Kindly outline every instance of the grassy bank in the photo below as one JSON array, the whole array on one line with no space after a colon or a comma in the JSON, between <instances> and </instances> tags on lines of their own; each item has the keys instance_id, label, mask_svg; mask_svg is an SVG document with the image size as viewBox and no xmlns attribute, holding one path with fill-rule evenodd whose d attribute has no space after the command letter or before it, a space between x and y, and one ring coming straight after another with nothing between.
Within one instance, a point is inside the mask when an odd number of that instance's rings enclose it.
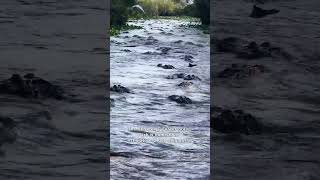
<instances>
[{"instance_id":1,"label":"grassy bank","mask_svg":"<svg viewBox=\"0 0 320 180\"><path fill-rule=\"evenodd\" d=\"M201 22L200 18L193 17L187 16L155 16L151 17L147 17L143 19L145 20L160 19L177 20L181 20L186 22L186 24L181 25L182 27L191 28L196 28L202 31L207 34L209 34L209 25L201 24ZM125 31L137 29L141 29L144 27L132 25L125 24L127 25L121 26L111 26L110 33L111 36L115 36L121 33L121 31ZM128 20L132 21L137 20L136 18L129 18Z\"/></svg>"},{"instance_id":2,"label":"grassy bank","mask_svg":"<svg viewBox=\"0 0 320 180\"><path fill-rule=\"evenodd\" d=\"M180 15L182 10L186 5L186 4L181 1L177 0L137 0L137 3L143 7L147 16L175 16Z\"/></svg>"},{"instance_id":3,"label":"grassy bank","mask_svg":"<svg viewBox=\"0 0 320 180\"><path fill-rule=\"evenodd\" d=\"M135 26L129 25L126 22L130 19L152 19L159 18L163 19L163 17L180 19L180 17L183 19L191 19L194 17L200 18L202 24L207 25L210 23L209 15L210 15L209 7L210 1L208 0L194 0L192 4L186 2L188 1L176 0L111 0L111 24L110 35L114 36L118 34L122 31L143 28ZM205 26L198 26L204 30L209 29ZM136 5L140 5L137 9Z\"/></svg>"},{"instance_id":4,"label":"grassy bank","mask_svg":"<svg viewBox=\"0 0 320 180\"><path fill-rule=\"evenodd\" d=\"M194 0L193 3L187 3L187 1L177 0L136 0L136 3L140 5L144 9L145 13L145 16L151 17L164 16L186 16L197 17L201 19L202 24L208 25L210 22L210 0Z\"/></svg>"}]
</instances>

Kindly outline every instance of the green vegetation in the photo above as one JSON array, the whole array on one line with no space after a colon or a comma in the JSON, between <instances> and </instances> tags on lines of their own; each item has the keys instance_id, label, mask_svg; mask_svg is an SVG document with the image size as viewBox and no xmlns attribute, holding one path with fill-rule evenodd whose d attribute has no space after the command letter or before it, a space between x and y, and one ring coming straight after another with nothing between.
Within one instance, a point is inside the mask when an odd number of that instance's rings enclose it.
<instances>
[{"instance_id":1,"label":"green vegetation","mask_svg":"<svg viewBox=\"0 0 320 180\"><path fill-rule=\"evenodd\" d=\"M188 4L187 1L179 0L137 0L137 4L141 5L144 9L146 13L145 12L145 16L149 17L160 16L186 16L197 17L201 19L203 25L210 25L210 0L194 0L192 4Z\"/></svg>"},{"instance_id":2,"label":"green vegetation","mask_svg":"<svg viewBox=\"0 0 320 180\"><path fill-rule=\"evenodd\" d=\"M196 11L196 17L199 17L204 25L209 25L210 23L210 0L195 0L194 3Z\"/></svg>"},{"instance_id":3,"label":"green vegetation","mask_svg":"<svg viewBox=\"0 0 320 180\"><path fill-rule=\"evenodd\" d=\"M200 18L203 25L209 25L210 23L210 0L194 0L194 3L186 6L182 11L181 14L188 16L196 17Z\"/></svg>"},{"instance_id":4,"label":"green vegetation","mask_svg":"<svg viewBox=\"0 0 320 180\"><path fill-rule=\"evenodd\" d=\"M111 3L111 13L110 24L111 22L110 35L113 36L114 36L120 33L121 30L128 30L135 29L139 29L142 28L138 26L128 25L127 22L129 18L129 17L133 17L130 7L131 7L136 4L136 0L112 0Z\"/></svg>"},{"instance_id":5,"label":"green vegetation","mask_svg":"<svg viewBox=\"0 0 320 180\"><path fill-rule=\"evenodd\" d=\"M135 0L111 0L111 17L110 21L111 23L111 27L118 27L125 26L127 21L129 17L129 7L131 7L136 4Z\"/></svg>"},{"instance_id":6,"label":"green vegetation","mask_svg":"<svg viewBox=\"0 0 320 180\"><path fill-rule=\"evenodd\" d=\"M143 7L146 13L146 16L150 17L159 16L176 16L181 15L181 12L186 5L183 1L177 0L137 0L137 3Z\"/></svg>"},{"instance_id":7,"label":"green vegetation","mask_svg":"<svg viewBox=\"0 0 320 180\"><path fill-rule=\"evenodd\" d=\"M117 35L121 30L127 30L139 28L135 26L128 26L127 22L129 18L134 19L138 19L145 18L143 19L152 18L159 18L160 15L162 19L165 16L176 16L183 17L181 16L197 17L201 19L202 24L206 27L210 24L210 0L152 0L111 0L111 30L110 32L111 36ZM131 8L135 5L140 5L143 9L144 13L137 8ZM188 4L187 1L191 1L195 3Z\"/></svg>"}]
</instances>

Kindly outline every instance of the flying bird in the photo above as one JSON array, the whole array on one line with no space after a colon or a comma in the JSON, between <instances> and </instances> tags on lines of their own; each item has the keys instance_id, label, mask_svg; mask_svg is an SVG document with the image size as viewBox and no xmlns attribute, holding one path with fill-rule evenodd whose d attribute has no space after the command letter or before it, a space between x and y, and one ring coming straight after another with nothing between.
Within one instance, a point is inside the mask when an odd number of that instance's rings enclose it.
<instances>
[{"instance_id":1,"label":"flying bird","mask_svg":"<svg viewBox=\"0 0 320 180\"><path fill-rule=\"evenodd\" d=\"M136 9L143 13L145 13L144 8L143 10L142 6L138 5L135 5L130 8L135 9Z\"/></svg>"}]
</instances>

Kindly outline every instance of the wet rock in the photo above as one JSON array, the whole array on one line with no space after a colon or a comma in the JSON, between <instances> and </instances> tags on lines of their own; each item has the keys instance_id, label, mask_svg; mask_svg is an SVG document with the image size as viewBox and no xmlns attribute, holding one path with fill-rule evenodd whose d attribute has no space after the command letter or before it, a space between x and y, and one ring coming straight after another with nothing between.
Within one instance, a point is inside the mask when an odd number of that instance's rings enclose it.
<instances>
[{"instance_id":1,"label":"wet rock","mask_svg":"<svg viewBox=\"0 0 320 180\"><path fill-rule=\"evenodd\" d=\"M205 47L205 45L201 44L196 44L197 47Z\"/></svg>"},{"instance_id":2,"label":"wet rock","mask_svg":"<svg viewBox=\"0 0 320 180\"><path fill-rule=\"evenodd\" d=\"M192 60L194 57L190 55L186 55L184 56L183 57L184 61L191 63L193 63L193 60Z\"/></svg>"},{"instance_id":3,"label":"wet rock","mask_svg":"<svg viewBox=\"0 0 320 180\"><path fill-rule=\"evenodd\" d=\"M169 47L161 47L156 50L159 50L161 51L161 54L166 54L172 49Z\"/></svg>"},{"instance_id":4,"label":"wet rock","mask_svg":"<svg viewBox=\"0 0 320 180\"><path fill-rule=\"evenodd\" d=\"M290 54L289 54L281 48L273 46L268 42L264 42L259 45L258 44L254 42L251 42L236 54L240 58L250 59L254 59L266 57L282 57L287 59L291 59L292 58Z\"/></svg>"},{"instance_id":5,"label":"wet rock","mask_svg":"<svg viewBox=\"0 0 320 180\"><path fill-rule=\"evenodd\" d=\"M134 35L131 37L141 39L143 37L138 35Z\"/></svg>"},{"instance_id":6,"label":"wet rock","mask_svg":"<svg viewBox=\"0 0 320 180\"><path fill-rule=\"evenodd\" d=\"M120 157L127 158L131 157L130 153L122 152L115 152L111 151L110 154L111 157Z\"/></svg>"},{"instance_id":7,"label":"wet rock","mask_svg":"<svg viewBox=\"0 0 320 180\"><path fill-rule=\"evenodd\" d=\"M20 96L26 98L50 98L57 99L59 100L64 99L64 92L60 86L54 85L51 83L41 78L37 77L33 74L32 73L28 73L22 77L18 74L14 74L8 79L1 82L0 83L0 93L9 94Z\"/></svg>"},{"instance_id":8,"label":"wet rock","mask_svg":"<svg viewBox=\"0 0 320 180\"><path fill-rule=\"evenodd\" d=\"M245 113L241 110L232 111L230 110L223 110L220 114L215 117L211 117L211 122L212 128L220 132L225 133L240 133L250 135L257 134L261 134L262 132L262 126L255 117L250 114L246 113Z\"/></svg>"},{"instance_id":9,"label":"wet rock","mask_svg":"<svg viewBox=\"0 0 320 180\"><path fill-rule=\"evenodd\" d=\"M254 5L252 11L250 15L250 17L255 18L262 18L268 15L275 14L280 12L279 10L275 9L266 10L256 6L257 5Z\"/></svg>"},{"instance_id":10,"label":"wet rock","mask_svg":"<svg viewBox=\"0 0 320 180\"><path fill-rule=\"evenodd\" d=\"M288 59L288 60L293 58L290 54L281 48L279 47L275 47L269 46L271 47L265 47L270 53L271 57L281 57L287 59Z\"/></svg>"},{"instance_id":11,"label":"wet rock","mask_svg":"<svg viewBox=\"0 0 320 180\"><path fill-rule=\"evenodd\" d=\"M118 45L127 44L124 42L120 42L113 40L110 41L110 42L116 45Z\"/></svg>"},{"instance_id":12,"label":"wet rock","mask_svg":"<svg viewBox=\"0 0 320 180\"><path fill-rule=\"evenodd\" d=\"M164 69L175 69L175 67L171 65L166 65L158 64L157 67L160 67Z\"/></svg>"},{"instance_id":13,"label":"wet rock","mask_svg":"<svg viewBox=\"0 0 320 180\"><path fill-rule=\"evenodd\" d=\"M119 85L115 85L111 87L110 90L111 91L119 93L130 93L130 90L127 88L123 86Z\"/></svg>"},{"instance_id":14,"label":"wet rock","mask_svg":"<svg viewBox=\"0 0 320 180\"><path fill-rule=\"evenodd\" d=\"M174 43L179 44L183 42L182 40L176 40L178 41L174 41Z\"/></svg>"},{"instance_id":15,"label":"wet rock","mask_svg":"<svg viewBox=\"0 0 320 180\"><path fill-rule=\"evenodd\" d=\"M148 51L141 54L148 55L159 55L159 53L158 52L154 52Z\"/></svg>"},{"instance_id":16,"label":"wet rock","mask_svg":"<svg viewBox=\"0 0 320 180\"><path fill-rule=\"evenodd\" d=\"M188 42L184 43L187 45L196 45L192 42Z\"/></svg>"},{"instance_id":17,"label":"wet rock","mask_svg":"<svg viewBox=\"0 0 320 180\"><path fill-rule=\"evenodd\" d=\"M194 75L188 75L183 78L185 80L202 80L200 78Z\"/></svg>"},{"instance_id":18,"label":"wet rock","mask_svg":"<svg viewBox=\"0 0 320 180\"><path fill-rule=\"evenodd\" d=\"M250 59L256 59L264 57L271 57L270 47L259 46L256 42L250 42L248 45L243 48L238 53L237 51L237 55L239 58Z\"/></svg>"},{"instance_id":19,"label":"wet rock","mask_svg":"<svg viewBox=\"0 0 320 180\"><path fill-rule=\"evenodd\" d=\"M221 40L216 40L215 42L216 48L218 52L227 52L236 53L241 45L242 43L240 39L235 37L227 37L229 38L225 38Z\"/></svg>"},{"instance_id":20,"label":"wet rock","mask_svg":"<svg viewBox=\"0 0 320 180\"><path fill-rule=\"evenodd\" d=\"M149 36L146 40L145 46L146 45L152 45L158 42L158 40L152 36Z\"/></svg>"},{"instance_id":21,"label":"wet rock","mask_svg":"<svg viewBox=\"0 0 320 180\"><path fill-rule=\"evenodd\" d=\"M127 49L123 49L120 51L127 52L131 52L131 50Z\"/></svg>"},{"instance_id":22,"label":"wet rock","mask_svg":"<svg viewBox=\"0 0 320 180\"><path fill-rule=\"evenodd\" d=\"M16 125L15 121L12 119L8 117L0 116L0 145L4 144L5 143L13 143L16 139L17 134L16 133L14 129Z\"/></svg>"},{"instance_id":23,"label":"wet rock","mask_svg":"<svg viewBox=\"0 0 320 180\"><path fill-rule=\"evenodd\" d=\"M188 67L193 67L198 65L189 63Z\"/></svg>"},{"instance_id":24,"label":"wet rock","mask_svg":"<svg viewBox=\"0 0 320 180\"><path fill-rule=\"evenodd\" d=\"M172 53L180 54L183 54L185 52L183 51L177 50ZM182 57L182 59L183 59L183 58Z\"/></svg>"},{"instance_id":25,"label":"wet rock","mask_svg":"<svg viewBox=\"0 0 320 180\"><path fill-rule=\"evenodd\" d=\"M186 80L201 80L198 76L192 75L187 75L183 73L176 73L178 74L174 74L170 76L167 76L167 79L178 79L180 78Z\"/></svg>"},{"instance_id":26,"label":"wet rock","mask_svg":"<svg viewBox=\"0 0 320 180\"><path fill-rule=\"evenodd\" d=\"M166 32L162 31L161 33L160 31L160 34L168 36L172 36L174 34L170 32Z\"/></svg>"},{"instance_id":27,"label":"wet rock","mask_svg":"<svg viewBox=\"0 0 320 180\"><path fill-rule=\"evenodd\" d=\"M149 36L147 39L148 41L152 41L156 40L153 36Z\"/></svg>"},{"instance_id":28,"label":"wet rock","mask_svg":"<svg viewBox=\"0 0 320 180\"><path fill-rule=\"evenodd\" d=\"M110 99L110 103L111 107L114 107L115 105L115 100L111 98Z\"/></svg>"},{"instance_id":29,"label":"wet rock","mask_svg":"<svg viewBox=\"0 0 320 180\"><path fill-rule=\"evenodd\" d=\"M169 100L174 101L180 104L192 104L192 100L191 99L184 96L172 95L168 97Z\"/></svg>"},{"instance_id":30,"label":"wet rock","mask_svg":"<svg viewBox=\"0 0 320 180\"><path fill-rule=\"evenodd\" d=\"M29 73L23 76L25 77L23 78L27 79L31 79L35 78L34 74L33 73Z\"/></svg>"},{"instance_id":31,"label":"wet rock","mask_svg":"<svg viewBox=\"0 0 320 180\"><path fill-rule=\"evenodd\" d=\"M183 82L177 85L180 87L188 87L194 84L192 83L194 82Z\"/></svg>"},{"instance_id":32,"label":"wet rock","mask_svg":"<svg viewBox=\"0 0 320 180\"><path fill-rule=\"evenodd\" d=\"M218 77L221 78L234 78L238 79L255 76L263 73L267 71L266 70L265 66L261 65L248 65L232 64L231 67L228 67L219 73L218 72Z\"/></svg>"},{"instance_id":33,"label":"wet rock","mask_svg":"<svg viewBox=\"0 0 320 180\"><path fill-rule=\"evenodd\" d=\"M273 46L268 42L264 42L260 44L258 44L254 41L248 42L235 37L229 37L224 39L215 41L216 49L219 52L231 53L235 54L238 58L249 59L257 59L267 57L275 57L280 56L288 59L292 57L282 49L278 47Z\"/></svg>"},{"instance_id":34,"label":"wet rock","mask_svg":"<svg viewBox=\"0 0 320 180\"><path fill-rule=\"evenodd\" d=\"M170 76L167 76L167 79L175 79L184 78L185 76L185 74L183 73L176 73L178 74L174 74Z\"/></svg>"}]
</instances>

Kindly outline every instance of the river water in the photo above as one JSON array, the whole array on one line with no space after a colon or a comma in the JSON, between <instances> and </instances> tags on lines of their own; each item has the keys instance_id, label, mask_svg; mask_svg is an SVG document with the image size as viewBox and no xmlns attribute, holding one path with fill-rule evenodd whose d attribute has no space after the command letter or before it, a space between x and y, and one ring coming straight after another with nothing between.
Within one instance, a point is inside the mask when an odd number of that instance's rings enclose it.
<instances>
[{"instance_id":1,"label":"river water","mask_svg":"<svg viewBox=\"0 0 320 180\"><path fill-rule=\"evenodd\" d=\"M0 75L0 81L6 80L14 74L24 75L28 73L33 73L37 76L63 88L68 97L64 100L56 100L48 98L28 98L2 93L0 95L0 116L11 118L14 122L15 127L11 129L4 129L3 123L0 121L0 180L55 180L59 179L70 180L106 179L109 170L106 166L106 155L109 148L105 145L108 140L106 134L106 120L108 116L106 106L106 86L108 78L106 70L107 66L105 59L108 48L105 47L106 39L106 20L109 13L108 2L103 0L68 0L64 1L58 0L0 0L0 29L1 35L0 50L1 54ZM9 143L4 143L7 137L16 137Z\"/></svg>"},{"instance_id":2,"label":"river water","mask_svg":"<svg viewBox=\"0 0 320 180\"><path fill-rule=\"evenodd\" d=\"M110 63L111 85L121 85L130 89L131 93L120 94L112 91L111 96L114 102L111 110L111 120L110 124L111 132L111 152L115 154L111 159L111 179L209 179L210 163L210 125L209 121L210 103L210 58L209 35L194 27L198 22L193 20L169 19L155 19L151 20L144 20L130 21L129 24L142 27L142 29L131 30L111 38L111 56ZM142 134L148 132L131 129L152 128L161 129L168 128L181 128L176 138L183 140L175 143L154 141L139 142ZM181 105L168 99L171 95L186 96L192 100L193 104ZM168 79L167 77L177 73L181 73L198 76L201 80ZM160 64L174 65L175 69L165 69L156 66ZM191 86L183 87L177 86L183 82L192 82ZM196 66L188 67L190 58ZM162 138L166 140L171 138Z\"/></svg>"},{"instance_id":3,"label":"river water","mask_svg":"<svg viewBox=\"0 0 320 180\"><path fill-rule=\"evenodd\" d=\"M264 180L277 179L286 180L319 179L320 155L320 123L319 119L320 115L320 60L319 48L320 44L320 26L319 22L320 12L318 0L303 1L299 0L292 1L282 0L263 0L264 4L255 4L264 9L279 9L280 13L257 19L248 17L252 10L252 1L218 0L211 3L211 9L214 22L210 26L212 37L211 56L214 81L212 83L212 89L214 89L212 106L235 110L239 109L251 114L266 127L264 132L260 135L235 135L224 134L214 131L211 134L214 150L212 154L214 165L214 179L229 179L246 180L251 179ZM216 52L216 40L230 37L234 37L259 44L267 42L273 46L280 48L292 57L288 59L282 56L253 59L242 59L229 53ZM233 64L262 65L266 68L267 72L244 79L218 78L217 74Z\"/></svg>"}]
</instances>

